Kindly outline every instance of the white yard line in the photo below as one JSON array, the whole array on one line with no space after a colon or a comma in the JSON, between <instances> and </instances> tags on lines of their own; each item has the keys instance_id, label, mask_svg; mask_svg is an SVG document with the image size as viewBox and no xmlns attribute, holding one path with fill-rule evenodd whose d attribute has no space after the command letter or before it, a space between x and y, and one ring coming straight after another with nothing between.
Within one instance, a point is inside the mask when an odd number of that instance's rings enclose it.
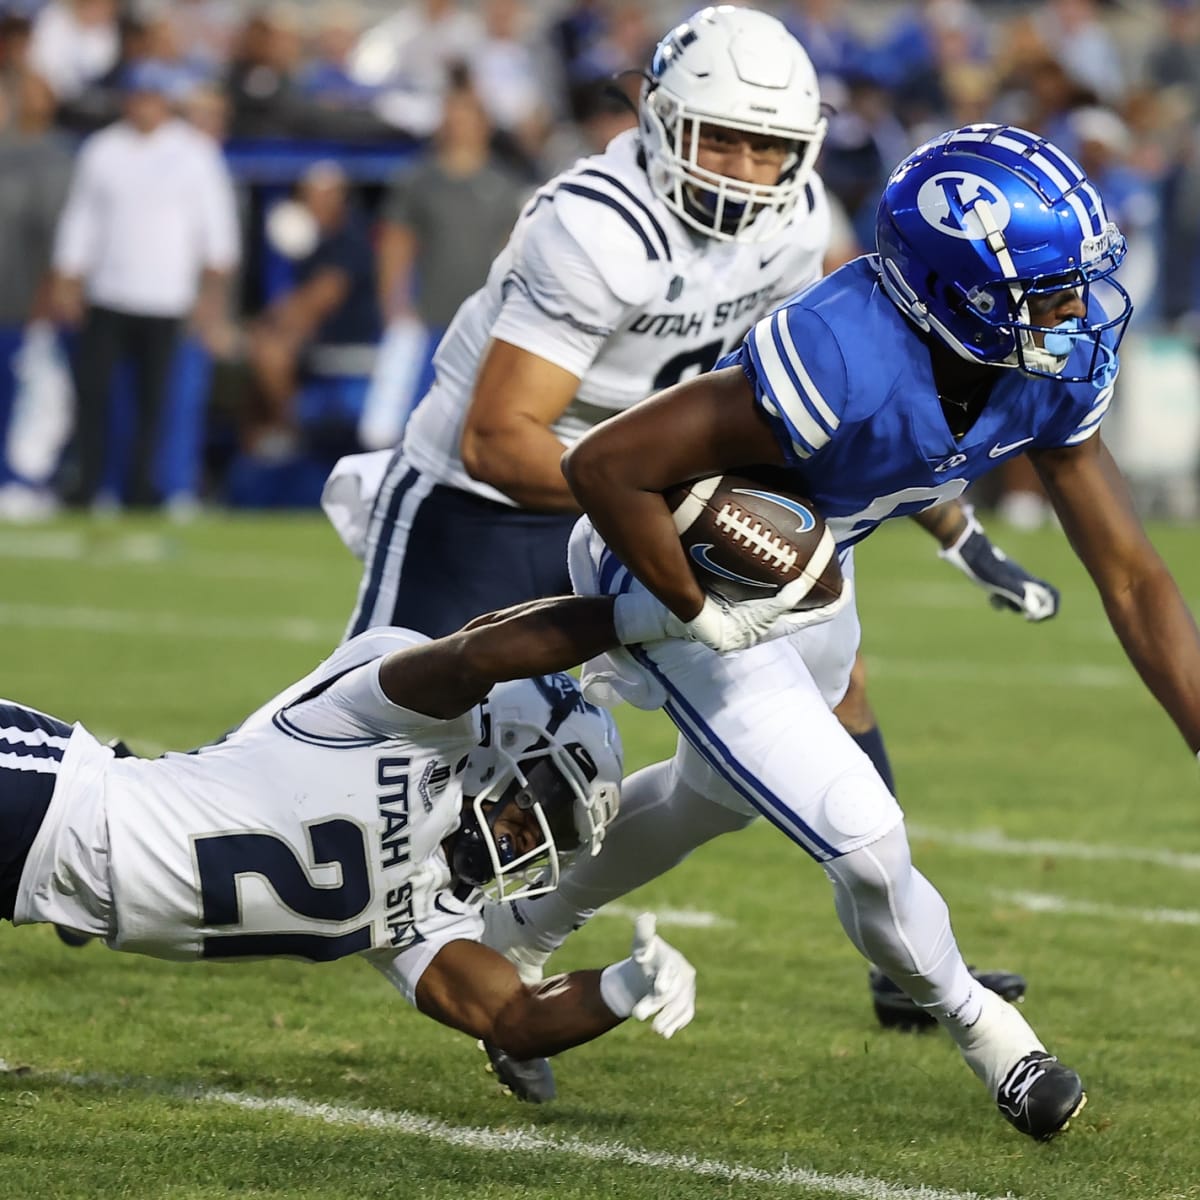
<instances>
[{"instance_id":1,"label":"white yard line","mask_svg":"<svg viewBox=\"0 0 1200 1200\"><path fill-rule=\"evenodd\" d=\"M685 928L706 928L731 927L735 925L734 921L714 913L700 910L685 909L655 908L654 912L659 926L671 926ZM633 920L647 909L615 903L609 903L597 911L596 915L602 917L614 917Z\"/></svg>"},{"instance_id":2,"label":"white yard line","mask_svg":"<svg viewBox=\"0 0 1200 1200\"><path fill-rule=\"evenodd\" d=\"M985 1200L978 1194L923 1186L909 1187L858 1174L830 1175L800 1167L784 1167L774 1170L715 1159L643 1149L620 1142L553 1135L529 1126L515 1127L506 1123L503 1129L455 1125L413 1112L362 1108L357 1106L314 1102L295 1097L261 1097L245 1093L181 1087L152 1080L33 1072L27 1077L75 1086L128 1089L133 1086L144 1092L230 1106L249 1111L277 1113L331 1125L411 1136L472 1151L555 1155L704 1177L732 1184L773 1185L864 1200ZM0 1059L0 1073L12 1069ZM999 1200L1013 1200L1010 1193Z\"/></svg>"},{"instance_id":3,"label":"white yard line","mask_svg":"<svg viewBox=\"0 0 1200 1200\"><path fill-rule=\"evenodd\" d=\"M316 644L333 649L342 631L342 626L307 618L287 617L252 617L204 618L168 612L105 609L88 606L58 606L39 604L0 604L0 627L67 630L124 636L296 642Z\"/></svg>"},{"instance_id":4,"label":"white yard line","mask_svg":"<svg viewBox=\"0 0 1200 1200\"><path fill-rule=\"evenodd\" d=\"M969 683L990 687L1009 687L1021 689L1052 687L1108 689L1141 687L1140 681L1130 666L1092 663L1050 665L1031 659L1006 665L960 659L906 659L873 655L867 642L866 659L871 672L880 676L924 681Z\"/></svg>"},{"instance_id":5,"label":"white yard line","mask_svg":"<svg viewBox=\"0 0 1200 1200\"><path fill-rule=\"evenodd\" d=\"M1150 909L1121 906L1073 899L1051 894L1021 892L993 891L994 899L1014 905L1030 912L1056 915L1079 916L1118 921L1130 921L1139 923L1196 926L1200 925L1200 911L1159 908Z\"/></svg>"},{"instance_id":6,"label":"white yard line","mask_svg":"<svg viewBox=\"0 0 1200 1200\"><path fill-rule=\"evenodd\" d=\"M1162 850L1135 846L1122 846L1049 839L1026 840L1011 838L998 830L962 831L925 826L919 823L908 823L910 839L993 854L1022 857L1052 857L1090 861L1141 863L1187 871L1200 871L1200 854Z\"/></svg>"},{"instance_id":7,"label":"white yard line","mask_svg":"<svg viewBox=\"0 0 1200 1200\"><path fill-rule=\"evenodd\" d=\"M184 547L172 535L147 532L129 533L114 537L90 539L79 531L13 531L0 528L0 559L30 560L87 564L89 568L163 567L172 571L235 579L291 579L300 574L321 574L329 568L325 560L234 551L207 551Z\"/></svg>"}]
</instances>

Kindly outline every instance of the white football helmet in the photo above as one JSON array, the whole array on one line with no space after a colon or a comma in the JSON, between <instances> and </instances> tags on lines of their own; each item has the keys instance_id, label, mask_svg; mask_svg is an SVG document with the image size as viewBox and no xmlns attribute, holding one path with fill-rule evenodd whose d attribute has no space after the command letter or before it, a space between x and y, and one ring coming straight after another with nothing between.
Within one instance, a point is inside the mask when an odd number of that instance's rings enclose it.
<instances>
[{"instance_id":1,"label":"white football helmet","mask_svg":"<svg viewBox=\"0 0 1200 1200\"><path fill-rule=\"evenodd\" d=\"M609 712L585 701L574 678L561 673L498 684L484 703L484 733L479 747L468 757L462 790L471 807L454 839L450 864L456 879L482 889L491 900L508 900L551 892L558 886L561 861L576 852L599 854L606 830L618 812L623 753L618 732ZM494 822L510 801L534 816L542 839L530 850L519 854L507 835L495 835Z\"/></svg>"},{"instance_id":2,"label":"white football helmet","mask_svg":"<svg viewBox=\"0 0 1200 1200\"><path fill-rule=\"evenodd\" d=\"M701 10L667 34L658 45L642 91L638 117L648 176L655 193L686 224L709 237L725 241L758 242L776 235L792 212L812 173L828 124L821 111L817 77L806 51L779 20L763 12L723 5ZM794 145L774 185L753 185L705 170L697 162L700 127L705 123L784 139Z\"/></svg>"}]
</instances>

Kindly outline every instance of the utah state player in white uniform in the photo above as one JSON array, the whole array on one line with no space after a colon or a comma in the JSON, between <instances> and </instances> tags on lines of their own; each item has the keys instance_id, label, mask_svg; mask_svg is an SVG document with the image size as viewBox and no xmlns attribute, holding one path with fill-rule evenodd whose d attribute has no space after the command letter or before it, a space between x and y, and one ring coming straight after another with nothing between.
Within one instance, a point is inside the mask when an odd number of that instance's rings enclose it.
<instances>
[{"instance_id":1,"label":"utah state player in white uniform","mask_svg":"<svg viewBox=\"0 0 1200 1200\"><path fill-rule=\"evenodd\" d=\"M481 887L497 895L537 895L557 883L560 855L596 853L619 805L620 743L610 715L583 701L571 676L545 674L615 642L614 621L627 637L662 637L665 609L639 609L630 624L629 601L567 598L513 609L437 642L407 630L379 629L354 640L216 744L154 760L117 759L84 729L11 702L0 700L0 916L16 923L51 922L106 939L111 947L161 958L234 960L280 955L320 962L361 953L428 1016L514 1051L548 1053L601 1034L626 1016L658 1014L655 1027L667 1037L690 1020L694 973L682 957L653 934L652 920L639 922L634 959L542 991L524 988L511 965L479 943Z\"/></svg>"},{"instance_id":2,"label":"utah state player in white uniform","mask_svg":"<svg viewBox=\"0 0 1200 1200\"><path fill-rule=\"evenodd\" d=\"M943 898L912 864L901 810L830 713L823 693L841 686L859 635L854 611L784 641L765 641L745 606L728 608L699 591L659 491L676 482L755 462L782 465L828 516L846 552L881 521L952 496L1008 455L1029 451L1073 545L1097 584L1114 629L1134 664L1193 750L1200 750L1200 636L1177 587L1143 531L1117 469L1098 435L1117 372L1116 349L1132 308L1113 278L1125 245L1089 181L1069 158L1037 136L1010 127L971 126L933 139L898 166L885 189L877 221L877 257L854 261L755 326L730 366L667 391L591 432L566 455L565 471L596 532L580 522L577 574L581 587L635 593L643 583L685 621L694 644L670 642L633 651L643 697L655 691L683 734L677 759L640 772L625 787L626 804L600 858L567 871L555 896L498 908L487 939L533 968L596 907L667 869L698 844L761 813L823 865L834 886L837 912L852 942L948 1030L1009 1121L1034 1138L1053 1137L1085 1101L1079 1076L1049 1056L1020 1014L974 982L957 950Z\"/></svg>"},{"instance_id":3,"label":"utah state player in white uniform","mask_svg":"<svg viewBox=\"0 0 1200 1200\"><path fill-rule=\"evenodd\" d=\"M435 383L411 417L400 449L378 490L364 546L365 567L348 635L381 624L400 624L438 636L485 610L567 590L566 547L578 509L557 466L564 445L656 390L712 368L774 304L820 277L831 228L828 204L813 165L825 132L815 74L804 50L777 20L754 10L708 8L663 40L653 72L673 79L640 105L640 129L619 135L607 149L555 177L531 198L483 287L463 304L438 348ZM682 86L700 101L685 111L677 99Z\"/></svg>"}]
</instances>

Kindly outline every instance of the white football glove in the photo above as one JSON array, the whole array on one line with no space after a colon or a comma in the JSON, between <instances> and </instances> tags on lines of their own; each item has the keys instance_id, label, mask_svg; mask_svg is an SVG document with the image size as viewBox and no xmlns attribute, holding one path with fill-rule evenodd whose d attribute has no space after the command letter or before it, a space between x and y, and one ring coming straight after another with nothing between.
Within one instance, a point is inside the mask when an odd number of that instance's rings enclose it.
<instances>
[{"instance_id":1,"label":"white football glove","mask_svg":"<svg viewBox=\"0 0 1200 1200\"><path fill-rule=\"evenodd\" d=\"M1036 622L1055 617L1060 601L1059 591L1052 585L1032 575L993 544L972 512L968 511L966 529L952 546L939 552L939 557L955 566L973 582L985 590L993 607L1018 612L1028 621Z\"/></svg>"},{"instance_id":2,"label":"white football glove","mask_svg":"<svg viewBox=\"0 0 1200 1200\"><path fill-rule=\"evenodd\" d=\"M810 588L808 581L801 579L789 583L773 596L734 603L709 595L697 616L683 625L683 638L698 641L721 653L743 650L762 642L789 635L809 626L831 620L852 602L853 583L845 578L839 598L820 608L796 611L792 607L808 595Z\"/></svg>"},{"instance_id":3,"label":"white football glove","mask_svg":"<svg viewBox=\"0 0 1200 1200\"><path fill-rule=\"evenodd\" d=\"M600 984L602 999L614 1014L643 1021L654 1015L653 1030L665 1038L669 1038L688 1024L694 1015L696 973L688 959L655 934L656 918L652 913L643 913L636 920L631 956L606 968L602 973Z\"/></svg>"}]
</instances>

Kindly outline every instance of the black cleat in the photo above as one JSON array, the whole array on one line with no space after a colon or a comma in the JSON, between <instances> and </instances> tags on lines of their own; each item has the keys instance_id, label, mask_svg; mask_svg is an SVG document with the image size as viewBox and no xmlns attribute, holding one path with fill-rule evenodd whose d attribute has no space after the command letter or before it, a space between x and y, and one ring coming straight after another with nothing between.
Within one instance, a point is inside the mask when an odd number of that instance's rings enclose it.
<instances>
[{"instance_id":1,"label":"black cleat","mask_svg":"<svg viewBox=\"0 0 1200 1200\"><path fill-rule=\"evenodd\" d=\"M54 929L61 942L70 947L77 948L84 946L93 940L92 936L61 925L55 925Z\"/></svg>"},{"instance_id":2,"label":"black cleat","mask_svg":"<svg viewBox=\"0 0 1200 1200\"><path fill-rule=\"evenodd\" d=\"M488 1070L495 1074L501 1084L518 1100L531 1103L544 1103L555 1099L557 1093L553 1071L547 1059L541 1058L519 1061L489 1042L484 1041L479 1044L489 1058Z\"/></svg>"},{"instance_id":3,"label":"black cleat","mask_svg":"<svg viewBox=\"0 0 1200 1200\"><path fill-rule=\"evenodd\" d=\"M919 1031L936 1027L936 1021L929 1013L922 1009L896 984L875 966L869 972L869 984L875 1013L881 1026L904 1032ZM969 967L973 977L986 988L1010 1003L1020 1003L1024 999L1027 989L1027 981L1022 975L1003 971L980 971Z\"/></svg>"},{"instance_id":4,"label":"black cleat","mask_svg":"<svg viewBox=\"0 0 1200 1200\"><path fill-rule=\"evenodd\" d=\"M1019 1131L1039 1141L1047 1141L1066 1130L1071 1119L1085 1106L1087 1099L1081 1080L1076 1072L1060 1064L1056 1058L1043 1051L1036 1051L1024 1056L1012 1067L999 1087L996 1102L1001 1114Z\"/></svg>"}]
</instances>

